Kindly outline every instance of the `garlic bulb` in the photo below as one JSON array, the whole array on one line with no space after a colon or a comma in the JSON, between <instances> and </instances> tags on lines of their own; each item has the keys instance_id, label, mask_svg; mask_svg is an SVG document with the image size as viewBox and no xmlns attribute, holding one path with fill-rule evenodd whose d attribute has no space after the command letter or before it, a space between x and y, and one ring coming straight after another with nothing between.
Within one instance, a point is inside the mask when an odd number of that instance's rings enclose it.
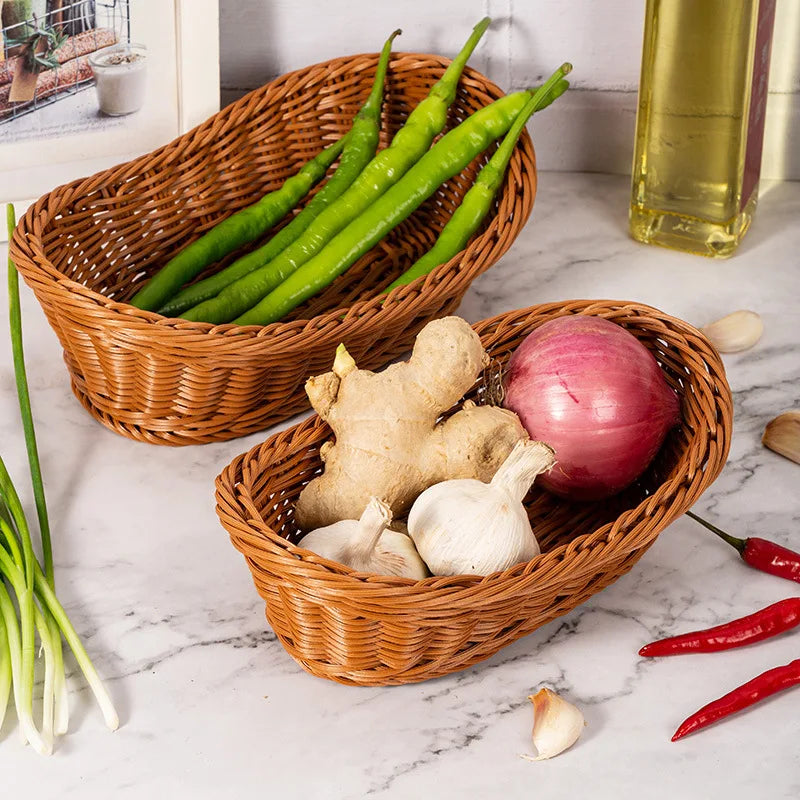
<instances>
[{"instance_id":1,"label":"garlic bulb","mask_svg":"<svg viewBox=\"0 0 800 800\"><path fill-rule=\"evenodd\" d=\"M528 698L534 705L534 724L532 733L533 743L537 750L537 756L533 760L546 760L561 753L577 741L585 725L584 717L579 709L549 689L544 688Z\"/></svg>"},{"instance_id":2,"label":"garlic bulb","mask_svg":"<svg viewBox=\"0 0 800 800\"><path fill-rule=\"evenodd\" d=\"M517 443L489 484L473 479L456 479L438 483L422 492L413 505L408 518L408 529L419 553L434 575L486 574L507 568L538 555L540 550L522 501L537 475L551 468L555 462L553 450L541 442L526 440Z\"/></svg>"},{"instance_id":3,"label":"garlic bulb","mask_svg":"<svg viewBox=\"0 0 800 800\"><path fill-rule=\"evenodd\" d=\"M299 545L323 557L343 564L359 572L421 579L429 575L427 567L418 554L410 537L404 533L388 529L392 516L388 505L373 497L369 501L359 520L345 520L311 531L300 540Z\"/></svg>"}]
</instances>

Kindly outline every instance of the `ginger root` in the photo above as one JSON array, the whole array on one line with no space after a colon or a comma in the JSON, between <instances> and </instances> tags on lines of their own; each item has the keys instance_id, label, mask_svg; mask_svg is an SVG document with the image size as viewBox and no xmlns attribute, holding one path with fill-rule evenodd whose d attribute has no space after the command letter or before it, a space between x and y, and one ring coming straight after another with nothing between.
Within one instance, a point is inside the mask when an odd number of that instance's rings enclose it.
<instances>
[{"instance_id":1,"label":"ginger root","mask_svg":"<svg viewBox=\"0 0 800 800\"><path fill-rule=\"evenodd\" d=\"M299 526L307 531L347 519L357 519L372 495L382 497L396 516L404 514L421 491L441 481L457 478L475 478L488 483L517 441L528 437L516 415L508 410L465 402L462 409L437 425L440 415L453 407L473 385L484 365L485 353L478 337L466 321L458 317L448 317L428 323L417 336L410 361L391 365L379 373L359 369L343 345L338 348L332 371L308 380L305 387L312 406L333 430L336 442L328 441L320 448L325 471L304 488L294 509Z\"/></svg>"}]
</instances>

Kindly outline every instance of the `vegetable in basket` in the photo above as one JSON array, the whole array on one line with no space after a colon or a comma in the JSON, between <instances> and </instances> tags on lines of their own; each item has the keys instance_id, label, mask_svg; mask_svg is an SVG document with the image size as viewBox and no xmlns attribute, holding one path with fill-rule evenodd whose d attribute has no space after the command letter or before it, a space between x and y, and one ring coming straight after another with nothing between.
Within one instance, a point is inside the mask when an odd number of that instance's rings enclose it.
<instances>
[{"instance_id":1,"label":"vegetable in basket","mask_svg":"<svg viewBox=\"0 0 800 800\"><path fill-rule=\"evenodd\" d=\"M577 315L550 320L527 336L511 357L504 380L505 392L504 406L516 412L531 437L547 442L556 451L558 464L540 480L543 487L572 500L592 500L608 497L623 490L640 476L654 458L670 429L680 421L680 405L676 393L667 383L663 373L650 351L623 327L600 317Z\"/></svg>"},{"instance_id":2,"label":"vegetable in basket","mask_svg":"<svg viewBox=\"0 0 800 800\"><path fill-rule=\"evenodd\" d=\"M43 571L35 556L29 527L18 494L4 463L0 457L0 723L4 715L12 689L18 719L24 738L38 752L45 754L52 752L54 735L66 733L68 721L68 707L60 636L66 639L99 704L108 727L115 730L120 723L114 706L66 613L55 595L50 531L25 370L17 270L9 258L8 276L11 340L19 402L39 522L45 566ZM39 641L45 664L41 731L37 728L33 718L33 690L36 634ZM7 207L7 223L10 240L15 224L13 205ZM9 590L16 594L16 607Z\"/></svg>"},{"instance_id":3,"label":"vegetable in basket","mask_svg":"<svg viewBox=\"0 0 800 800\"><path fill-rule=\"evenodd\" d=\"M327 286L431 196L441 184L461 171L496 139L507 132L532 95L529 91L508 95L477 111L441 138L401 179L332 239L324 249L287 278L254 307L233 320L239 325L266 325L279 320L290 311ZM534 95L538 100L533 109L550 104L554 87L564 79L560 68ZM217 299L223 300L224 291ZM186 318L198 319L188 314Z\"/></svg>"},{"instance_id":4,"label":"vegetable in basket","mask_svg":"<svg viewBox=\"0 0 800 800\"><path fill-rule=\"evenodd\" d=\"M434 575L487 575L531 560L541 552L522 501L538 475L546 473L555 463L553 450L544 443L531 440L517 441L509 455L488 483L469 478L443 481L426 489L415 500L408 517L408 531L422 558Z\"/></svg>"},{"instance_id":5,"label":"vegetable in basket","mask_svg":"<svg viewBox=\"0 0 800 800\"><path fill-rule=\"evenodd\" d=\"M465 402L460 410L439 423L440 416L452 408L474 384L483 367L485 356L479 337L464 319L448 317L428 323L417 336L410 361L393 364L378 373L359 369L342 345L338 350L332 371L310 379L305 387L312 406L331 427L335 438L320 448L325 471L305 486L296 503L295 516L302 530L318 528L342 520L358 519L372 496L384 500L396 516L405 512L423 489L444 479L473 477L489 482L518 439L526 438L517 416L504 409Z\"/></svg>"},{"instance_id":6,"label":"vegetable in basket","mask_svg":"<svg viewBox=\"0 0 800 800\"><path fill-rule=\"evenodd\" d=\"M392 33L383 46L370 95L356 115L349 135L343 149L338 167L322 188L296 216L264 245L238 259L226 268L184 289L157 311L167 316L175 316L201 302L217 295L223 288L271 260L298 238L321 212L332 204L354 181L374 156L379 142L380 124L383 91L393 40L402 32L398 29Z\"/></svg>"},{"instance_id":7,"label":"vegetable in basket","mask_svg":"<svg viewBox=\"0 0 800 800\"><path fill-rule=\"evenodd\" d=\"M311 531L299 541L298 546L305 548L323 557L343 564L356 571L381 575L391 575L419 580L428 576L427 567L418 554L411 538L404 532L388 529L392 519L391 508L373 496L358 520L343 520Z\"/></svg>"},{"instance_id":8,"label":"vegetable in basket","mask_svg":"<svg viewBox=\"0 0 800 800\"><path fill-rule=\"evenodd\" d=\"M436 135L442 131L446 123L448 110L455 98L461 74L469 57L490 23L488 16L477 24L465 45L424 99L412 110L403 126L396 132L389 146L377 154L338 201L321 213L301 236L273 260L227 287L216 297L197 305L182 315L185 319L216 323L229 322L249 309L300 267L322 251L330 240L363 212L401 178L427 151Z\"/></svg>"},{"instance_id":9,"label":"vegetable in basket","mask_svg":"<svg viewBox=\"0 0 800 800\"><path fill-rule=\"evenodd\" d=\"M384 295L399 286L407 285L419 277L426 275L438 266L444 264L465 248L470 238L477 230L489 211L493 200L501 185L518 139L531 115L544 107L535 95L522 110L495 153L482 168L473 185L467 192L438 236L434 246L419 258L412 266L396 279L384 291ZM550 102L558 98L570 85L564 80L555 85L550 96ZM566 62L560 69L563 77L573 68Z\"/></svg>"},{"instance_id":10,"label":"vegetable in basket","mask_svg":"<svg viewBox=\"0 0 800 800\"><path fill-rule=\"evenodd\" d=\"M259 201L236 212L223 220L168 261L166 265L151 277L129 302L133 306L145 310L156 310L182 286L212 264L243 245L253 241L280 221L308 192L324 175L327 170L341 153L347 141L349 133L326 148L291 177L278 189L263 196Z\"/></svg>"}]
</instances>

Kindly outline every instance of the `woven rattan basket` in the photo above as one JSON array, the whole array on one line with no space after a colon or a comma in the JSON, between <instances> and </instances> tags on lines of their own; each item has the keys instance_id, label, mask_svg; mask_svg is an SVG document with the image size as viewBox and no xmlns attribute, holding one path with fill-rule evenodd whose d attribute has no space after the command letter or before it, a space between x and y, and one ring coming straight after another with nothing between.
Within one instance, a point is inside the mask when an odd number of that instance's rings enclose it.
<instances>
[{"instance_id":1,"label":"woven rattan basket","mask_svg":"<svg viewBox=\"0 0 800 800\"><path fill-rule=\"evenodd\" d=\"M370 91L378 55L361 55L329 61L283 76L218 113L202 125L153 153L50 192L29 209L14 234L11 252L24 279L31 286L61 342L76 396L97 419L124 436L165 444L187 444L224 440L263 429L309 406L302 387L307 376L326 370L336 347L342 340L363 365L376 369L406 351L422 325L455 309L471 281L504 255L530 215L536 188L535 158L529 136L522 135L491 218L466 251L408 287L396 290L383 305L378 293L431 245L488 154L440 188L423 206L331 286L282 323L263 327L218 326L167 319L124 303L170 256L225 217L276 187L330 141L348 129L353 116ZM448 59L425 54L398 54L391 60L385 93L382 147L447 66ZM466 69L449 116L449 128L503 93L475 70Z\"/></svg>"},{"instance_id":2,"label":"woven rattan basket","mask_svg":"<svg viewBox=\"0 0 800 800\"><path fill-rule=\"evenodd\" d=\"M573 504L534 489L526 504L543 554L532 561L486 577L434 577L422 581L358 574L295 546L299 533L293 519L292 507L302 487L321 469L319 449L331 430L316 416L278 434L234 460L216 480L217 514L236 548L244 555L266 607L267 619L288 653L310 673L344 683L383 685L421 681L468 667L571 609L627 572L666 526L688 509L719 474L727 455L732 429L732 401L720 358L701 332L648 306L608 301L578 301L532 307L494 317L475 326L491 356L502 365L529 332L550 319L569 314L594 314L626 327L655 354L668 380L682 397L682 423L671 432L651 468L633 487L609 501ZM472 393L480 403L481 386Z\"/></svg>"}]
</instances>

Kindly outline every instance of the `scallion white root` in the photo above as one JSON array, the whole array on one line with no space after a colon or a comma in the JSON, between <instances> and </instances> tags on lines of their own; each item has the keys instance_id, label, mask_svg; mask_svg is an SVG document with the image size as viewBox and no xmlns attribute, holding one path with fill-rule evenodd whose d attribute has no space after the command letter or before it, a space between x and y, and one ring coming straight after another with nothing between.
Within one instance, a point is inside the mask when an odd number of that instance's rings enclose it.
<instances>
[{"instance_id":1,"label":"scallion white root","mask_svg":"<svg viewBox=\"0 0 800 800\"><path fill-rule=\"evenodd\" d=\"M32 704L33 673L28 674L24 673L23 644L14 605L4 583L0 581L0 610L5 624L8 648L10 655L14 701L20 727L28 743L40 754L49 754L52 750L52 745L47 743L40 734L33 719Z\"/></svg>"},{"instance_id":2,"label":"scallion white root","mask_svg":"<svg viewBox=\"0 0 800 800\"><path fill-rule=\"evenodd\" d=\"M44 741L49 744L51 749L54 737L55 675L54 649L47 621L39 608L35 605L34 609L36 629L40 639L41 648L44 655L45 670L42 701L42 717L41 734Z\"/></svg>"},{"instance_id":3,"label":"scallion white root","mask_svg":"<svg viewBox=\"0 0 800 800\"><path fill-rule=\"evenodd\" d=\"M37 564L35 571L35 584L37 594L55 619L67 643L70 647L97 701L109 729L116 730L119 726L119 718L110 697L69 618L46 580L41 568Z\"/></svg>"},{"instance_id":4,"label":"scallion white root","mask_svg":"<svg viewBox=\"0 0 800 800\"><path fill-rule=\"evenodd\" d=\"M60 645L61 641L60 629L55 625L59 646L54 648L55 685L54 690L55 697L54 718L54 731L57 736L66 734L68 730L69 718L69 702L63 658L63 651Z\"/></svg>"}]
</instances>

